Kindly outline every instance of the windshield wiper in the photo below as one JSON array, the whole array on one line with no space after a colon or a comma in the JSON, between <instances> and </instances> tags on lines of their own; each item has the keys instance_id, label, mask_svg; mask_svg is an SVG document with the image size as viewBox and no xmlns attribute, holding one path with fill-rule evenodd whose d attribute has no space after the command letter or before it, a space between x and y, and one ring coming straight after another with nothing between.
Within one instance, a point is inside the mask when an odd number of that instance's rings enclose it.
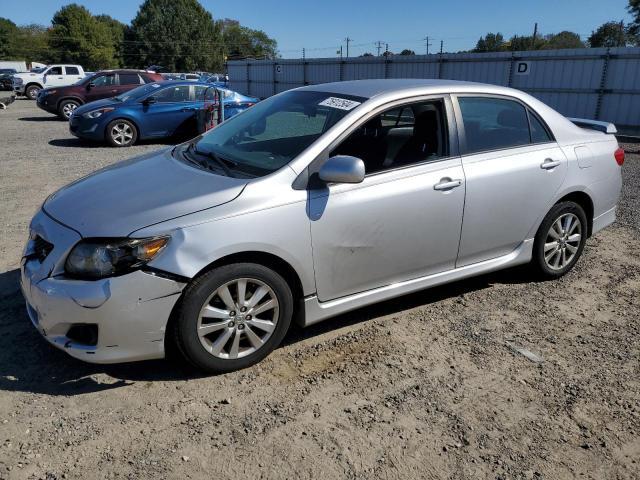
<instances>
[{"instance_id":1,"label":"windshield wiper","mask_svg":"<svg viewBox=\"0 0 640 480\"><path fill-rule=\"evenodd\" d=\"M196 154L206 157L212 160L223 169L228 176L234 177L231 172L231 168L238 169L238 164L211 151L202 151L197 149L195 143L191 143L188 150L192 151Z\"/></svg>"}]
</instances>

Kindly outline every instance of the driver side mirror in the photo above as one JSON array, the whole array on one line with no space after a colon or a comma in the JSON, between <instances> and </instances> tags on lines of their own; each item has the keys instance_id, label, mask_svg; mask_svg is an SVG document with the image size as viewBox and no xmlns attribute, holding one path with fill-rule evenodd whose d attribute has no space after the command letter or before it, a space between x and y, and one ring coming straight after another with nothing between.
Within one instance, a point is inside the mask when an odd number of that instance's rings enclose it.
<instances>
[{"instance_id":1,"label":"driver side mirror","mask_svg":"<svg viewBox=\"0 0 640 480\"><path fill-rule=\"evenodd\" d=\"M146 98L142 103L146 105L149 105L157 103L157 101L156 97L152 96L150 96Z\"/></svg>"},{"instance_id":2,"label":"driver side mirror","mask_svg":"<svg viewBox=\"0 0 640 480\"><path fill-rule=\"evenodd\" d=\"M348 183L352 184L361 183L365 177L365 166L363 161L359 158L351 156L342 155L338 155L328 159L321 167L318 175L321 180L327 183Z\"/></svg>"},{"instance_id":3,"label":"driver side mirror","mask_svg":"<svg viewBox=\"0 0 640 480\"><path fill-rule=\"evenodd\" d=\"M87 84L87 90L91 90L89 89L95 88L95 86L96 86L94 82L91 82Z\"/></svg>"}]
</instances>

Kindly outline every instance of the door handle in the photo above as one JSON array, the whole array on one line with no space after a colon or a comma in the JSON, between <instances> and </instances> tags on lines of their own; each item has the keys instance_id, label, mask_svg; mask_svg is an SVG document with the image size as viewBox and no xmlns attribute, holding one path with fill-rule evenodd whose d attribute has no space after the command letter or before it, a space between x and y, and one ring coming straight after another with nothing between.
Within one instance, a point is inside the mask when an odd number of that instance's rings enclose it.
<instances>
[{"instance_id":1,"label":"door handle","mask_svg":"<svg viewBox=\"0 0 640 480\"><path fill-rule=\"evenodd\" d=\"M541 168L546 170L550 170L560 165L561 163L560 161L556 161L550 158L548 158L544 160L544 161L540 166Z\"/></svg>"},{"instance_id":2,"label":"door handle","mask_svg":"<svg viewBox=\"0 0 640 480\"><path fill-rule=\"evenodd\" d=\"M181 109L183 112L190 111L194 111L197 109L194 107L185 107Z\"/></svg>"},{"instance_id":3,"label":"door handle","mask_svg":"<svg viewBox=\"0 0 640 480\"><path fill-rule=\"evenodd\" d=\"M450 190L458 187L462 185L462 179L457 179L453 180L450 178L446 177L439 180L441 181L433 186L434 190L441 191Z\"/></svg>"}]
</instances>

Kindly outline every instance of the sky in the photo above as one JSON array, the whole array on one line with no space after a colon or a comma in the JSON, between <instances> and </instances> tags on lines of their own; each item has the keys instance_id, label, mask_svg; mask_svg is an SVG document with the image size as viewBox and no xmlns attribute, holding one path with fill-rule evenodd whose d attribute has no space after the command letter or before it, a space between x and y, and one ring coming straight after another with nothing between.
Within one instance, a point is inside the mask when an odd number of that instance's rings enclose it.
<instances>
[{"instance_id":1,"label":"sky","mask_svg":"<svg viewBox=\"0 0 640 480\"><path fill-rule=\"evenodd\" d=\"M357 1L341 0L306 1L301 0L200 0L201 4L216 18L234 18L250 28L263 30L277 40L280 53L285 58L300 58L303 46L308 57L334 57L341 44L346 49L345 38L350 37L350 56L356 56L366 52L377 53L376 40L389 44L389 49L396 53L407 47L419 54L426 53L425 36L430 38L430 53L440 49L440 41L444 41L444 51L454 52L473 48L479 37L488 32L500 32L507 38L513 35L532 35L536 21L541 34L570 30L580 34L584 40L601 24L611 20L628 22L632 19L626 10L628 0L378 0ZM27 9L25 3L12 0L0 0L0 16L8 18L19 25L33 23L49 25L55 10L73 1L47 0L29 0ZM141 0L75 0L95 14L108 14L125 23L129 23L137 13Z\"/></svg>"}]
</instances>

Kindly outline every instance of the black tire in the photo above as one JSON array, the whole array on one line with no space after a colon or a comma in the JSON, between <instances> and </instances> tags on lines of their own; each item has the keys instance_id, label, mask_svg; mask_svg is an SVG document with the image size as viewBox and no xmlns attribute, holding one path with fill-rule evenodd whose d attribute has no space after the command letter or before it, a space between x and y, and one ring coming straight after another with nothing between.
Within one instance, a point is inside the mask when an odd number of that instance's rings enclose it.
<instances>
[{"instance_id":1,"label":"black tire","mask_svg":"<svg viewBox=\"0 0 640 480\"><path fill-rule=\"evenodd\" d=\"M77 100L69 99L63 99L58 106L58 116L64 120L68 120L73 112L80 104Z\"/></svg>"},{"instance_id":2,"label":"black tire","mask_svg":"<svg viewBox=\"0 0 640 480\"><path fill-rule=\"evenodd\" d=\"M36 85L29 85L25 90L25 95L28 99L35 100L37 97L38 93L41 89L42 88Z\"/></svg>"},{"instance_id":3,"label":"black tire","mask_svg":"<svg viewBox=\"0 0 640 480\"><path fill-rule=\"evenodd\" d=\"M105 138L110 145L114 147L128 147L133 145L136 143L138 136L138 132L136 126L130 121L123 119L116 119L108 124L105 131ZM127 136L121 136L113 129L119 129L124 132L127 132ZM131 136L128 136L129 132Z\"/></svg>"},{"instance_id":4,"label":"black tire","mask_svg":"<svg viewBox=\"0 0 640 480\"><path fill-rule=\"evenodd\" d=\"M249 263L237 263L216 268L197 278L186 288L174 322L173 336L178 349L185 359L197 368L208 373L223 373L246 368L261 361L280 344L290 326L293 313L293 296L290 288L282 276L265 266ZM275 327L262 345L249 354L252 347L247 332L263 334L262 330L242 324L246 331L238 333L240 322L236 320L234 327L233 320L244 314L236 313L237 317L231 317L225 327L211 334L213 338L202 341L198 334L198 328L201 310L207 305L215 305L215 296L219 288L238 279L256 280L267 286L277 301L277 312L274 308L271 312L275 320ZM246 356L238 356L238 358L220 358L206 349L203 341L209 341L213 344L228 331L233 331L223 345L222 355L231 356L231 345L237 334L244 347ZM221 324L228 320L213 320ZM232 283L229 292L234 288ZM252 294L247 290L247 296ZM214 299L209 299L213 295Z\"/></svg>"},{"instance_id":5,"label":"black tire","mask_svg":"<svg viewBox=\"0 0 640 480\"><path fill-rule=\"evenodd\" d=\"M549 279L557 279L570 271L579 259L584 248L588 234L588 224L586 214L581 206L571 201L567 201L556 204L545 217L536 233L533 250L532 266L541 277ZM580 237L579 242L570 242L567 234L560 235L556 241L549 230L560 220L563 224L567 218L572 220L576 219L579 224L573 231L574 236L579 229ZM555 242L557 245L548 249L546 253L547 257L553 254L550 259L545 257L545 245L550 245ZM570 258L562 256L563 245L565 249L565 255L574 255ZM559 264L554 268L554 264L557 259ZM575 247L575 252L571 251Z\"/></svg>"}]
</instances>

